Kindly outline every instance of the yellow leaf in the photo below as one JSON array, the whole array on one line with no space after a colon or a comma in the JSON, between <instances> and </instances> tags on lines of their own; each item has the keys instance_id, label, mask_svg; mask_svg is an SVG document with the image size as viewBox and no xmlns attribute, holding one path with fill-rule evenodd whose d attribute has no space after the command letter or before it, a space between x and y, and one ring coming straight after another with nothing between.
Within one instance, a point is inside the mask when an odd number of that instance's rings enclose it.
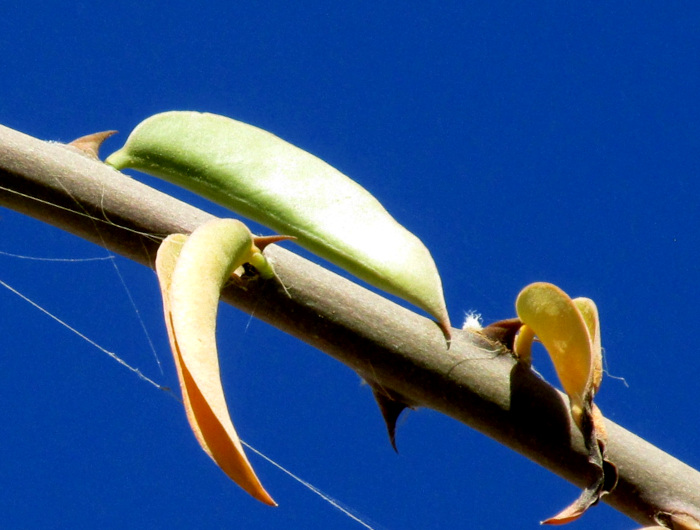
<instances>
[{"instance_id":1,"label":"yellow leaf","mask_svg":"<svg viewBox=\"0 0 700 530\"><path fill-rule=\"evenodd\" d=\"M550 283L538 282L529 285L522 290L516 301L516 311L523 324L529 327L540 340L551 357L561 383L571 402L572 412L579 415L584 407L584 402L592 369L592 344L588 326L578 307L564 291Z\"/></svg>"},{"instance_id":2,"label":"yellow leaf","mask_svg":"<svg viewBox=\"0 0 700 530\"><path fill-rule=\"evenodd\" d=\"M525 364L529 367L532 363L532 355L531 350L535 337L535 333L533 329L526 325L522 325L519 330L514 343L514 351L520 362Z\"/></svg>"},{"instance_id":3,"label":"yellow leaf","mask_svg":"<svg viewBox=\"0 0 700 530\"><path fill-rule=\"evenodd\" d=\"M589 461L594 467L595 472L590 483L574 502L556 515L543 522L548 525L566 524L577 519L615 487L618 478L616 467L605 459L605 444L606 436L602 413L592 401L602 379L602 360L599 318L597 308L593 301L587 298L572 299L564 292L552 284L540 282L529 285L522 290L516 301L516 309L520 320L523 324L514 344L514 352L522 362L530 362L532 343L537 336L550 355L562 385L569 398L572 415L584 439Z\"/></svg>"},{"instance_id":4,"label":"yellow leaf","mask_svg":"<svg viewBox=\"0 0 700 530\"><path fill-rule=\"evenodd\" d=\"M169 236L160 247L156 261L156 268L161 287L166 324L181 386L186 414L196 438L203 449L231 479L255 498L268 505L277 505L262 486L245 455L241 443L230 418L221 383L215 335L216 321L220 291L232 271L255 256L263 257L254 246L252 236L245 225L238 221L217 219L201 226L189 237L179 234Z\"/></svg>"},{"instance_id":5,"label":"yellow leaf","mask_svg":"<svg viewBox=\"0 0 700 530\"><path fill-rule=\"evenodd\" d=\"M595 394L600 386L602 379L602 353L599 318L597 307L592 299L580 297L573 300L580 312L585 322L588 329L591 342L592 361L591 384L593 394Z\"/></svg>"}]
</instances>

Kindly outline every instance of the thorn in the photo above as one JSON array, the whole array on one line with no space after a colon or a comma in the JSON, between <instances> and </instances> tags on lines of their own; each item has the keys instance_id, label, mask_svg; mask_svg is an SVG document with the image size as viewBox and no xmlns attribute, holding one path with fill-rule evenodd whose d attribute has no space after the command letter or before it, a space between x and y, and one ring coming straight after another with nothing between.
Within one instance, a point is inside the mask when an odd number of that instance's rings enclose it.
<instances>
[{"instance_id":1,"label":"thorn","mask_svg":"<svg viewBox=\"0 0 700 530\"><path fill-rule=\"evenodd\" d=\"M99 160L99 150L104 140L117 133L119 131L111 130L91 134L78 138L69 143L68 145L76 148L84 154L93 159Z\"/></svg>"},{"instance_id":2,"label":"thorn","mask_svg":"<svg viewBox=\"0 0 700 530\"><path fill-rule=\"evenodd\" d=\"M485 327L480 332L489 339L498 342L502 344L511 351L513 351L515 338L522 324L519 318L513 318L495 322Z\"/></svg>"},{"instance_id":3,"label":"thorn","mask_svg":"<svg viewBox=\"0 0 700 530\"><path fill-rule=\"evenodd\" d=\"M294 240L298 239L294 236L284 235L274 235L272 236L266 236L254 237L254 243L257 248L262 251L269 245L275 243L286 240Z\"/></svg>"},{"instance_id":4,"label":"thorn","mask_svg":"<svg viewBox=\"0 0 700 530\"><path fill-rule=\"evenodd\" d=\"M391 445L396 453L398 453L395 436L396 434L396 423L400 415L405 408L413 408L402 401L399 395L368 381L386 425Z\"/></svg>"}]
</instances>

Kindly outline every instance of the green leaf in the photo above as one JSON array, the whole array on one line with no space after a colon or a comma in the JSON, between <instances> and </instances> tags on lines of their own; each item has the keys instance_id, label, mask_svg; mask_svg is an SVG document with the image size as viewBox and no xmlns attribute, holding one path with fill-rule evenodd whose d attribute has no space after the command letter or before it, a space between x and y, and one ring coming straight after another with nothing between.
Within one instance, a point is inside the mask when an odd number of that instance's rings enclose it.
<instances>
[{"instance_id":1,"label":"green leaf","mask_svg":"<svg viewBox=\"0 0 700 530\"><path fill-rule=\"evenodd\" d=\"M449 340L450 324L438 271L428 250L419 239L399 224L367 190L323 161L263 130L219 115L181 111L173 111L152 116L136 127L129 137L124 147L107 158L106 162L118 169L130 167L163 178L191 190L276 231L296 237L299 244L372 285L407 300L435 317Z\"/></svg>"}]
</instances>

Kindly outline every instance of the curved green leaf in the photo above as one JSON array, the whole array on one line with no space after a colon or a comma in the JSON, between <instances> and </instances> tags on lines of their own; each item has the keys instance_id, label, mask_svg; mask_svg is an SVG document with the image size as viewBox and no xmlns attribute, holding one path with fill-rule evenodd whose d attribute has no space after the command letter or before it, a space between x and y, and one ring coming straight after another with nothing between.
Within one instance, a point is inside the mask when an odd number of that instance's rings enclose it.
<instances>
[{"instance_id":1,"label":"curved green leaf","mask_svg":"<svg viewBox=\"0 0 700 530\"><path fill-rule=\"evenodd\" d=\"M138 125L129 137L124 147L107 158L106 162L118 169L130 167L166 179L206 197L278 232L295 236L298 243L316 254L345 269L368 283L411 302L435 317L449 339L450 325L439 275L430 253L420 240L398 223L367 190L323 161L263 130L219 115L193 112L174 111L155 115Z\"/></svg>"}]
</instances>

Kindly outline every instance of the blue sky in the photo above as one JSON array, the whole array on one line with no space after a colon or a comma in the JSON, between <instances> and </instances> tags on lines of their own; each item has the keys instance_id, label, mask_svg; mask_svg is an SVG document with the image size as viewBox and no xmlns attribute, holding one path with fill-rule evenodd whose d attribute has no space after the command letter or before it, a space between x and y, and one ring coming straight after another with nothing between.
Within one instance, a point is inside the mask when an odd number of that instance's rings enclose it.
<instances>
[{"instance_id":1,"label":"blue sky","mask_svg":"<svg viewBox=\"0 0 700 530\"><path fill-rule=\"evenodd\" d=\"M31 0L0 7L0 123L43 139L65 141L103 129L122 131L104 146L104 155L117 149L137 122L161 110L184 109L218 112L262 127L321 157L361 183L429 247L441 272L450 315L457 325L467 310L478 310L487 322L513 316L516 293L531 281L552 281L574 296L591 296L598 304L608 371L628 382L605 378L597 400L605 415L693 466L699 466L697 391L691 377L700 372L695 336L699 270L700 8L692 2L592 3L439 2L402 5L316 2L119 2L109 6ZM242 493L199 450L179 404L9 292L0 289L0 395L4 404L0 413L0 510L5 528L125 528L357 529L362 527L256 456L250 459L280 507L270 510ZM393 453L369 390L348 368L259 321L228 307L222 309L222 361L237 429L246 441L382 529L469 528L533 528L577 497L578 489L468 427L426 409L409 413L398 427L399 456ZM61 263L31 261L0 255L0 277L163 385L177 388L154 273L120 258L116 262L162 363L162 373L111 261ZM0 252L58 258L104 257L105 250L3 208L0 212ZM633 529L639 525L601 504L575 524L575 528ZM148 177L139 178L223 216L223 210ZM546 358L539 357L535 366L554 381Z\"/></svg>"}]
</instances>

